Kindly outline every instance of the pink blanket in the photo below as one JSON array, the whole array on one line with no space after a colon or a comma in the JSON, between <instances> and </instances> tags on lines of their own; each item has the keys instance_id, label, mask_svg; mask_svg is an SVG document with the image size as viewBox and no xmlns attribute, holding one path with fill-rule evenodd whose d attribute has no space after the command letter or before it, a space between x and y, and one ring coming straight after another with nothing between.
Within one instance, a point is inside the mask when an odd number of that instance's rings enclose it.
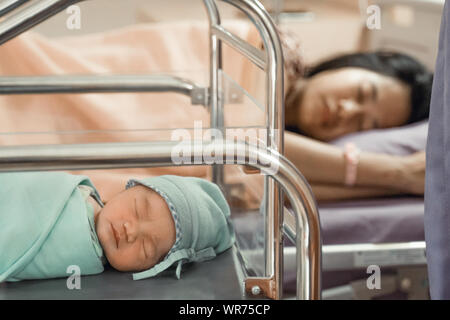
<instances>
[{"instance_id":1,"label":"pink blanket","mask_svg":"<svg viewBox=\"0 0 450 320\"><path fill-rule=\"evenodd\" d=\"M170 132L166 128L192 128L195 120L201 120L204 128L209 125L209 112L202 106L192 106L189 98L174 93L114 93L110 94L70 94L10 95L0 96L0 141L1 145L79 143L156 140L170 140ZM48 39L30 31L0 47L0 74L5 75L107 74L135 74L168 73L186 78L207 86L209 79L209 56L208 31L206 23L183 23L138 25L100 34L58 39ZM142 169L129 169L82 171L71 172L90 176L105 201L122 189L129 178L166 174L176 174L209 178L209 169L203 166ZM229 105L225 114L227 123L237 126L261 123L262 114L256 115L249 112L242 112L242 105ZM233 199L251 206L259 205L258 198L261 192L261 177L257 175L245 176L246 192ZM225 48L225 65L227 72L239 81L244 81L248 66L230 48ZM228 28L245 39L255 41L255 36L249 25L241 22L233 22ZM240 183L243 175L237 166L226 166L230 183ZM126 132L122 130L141 130L138 132ZM32 132L36 134L22 134Z\"/></svg>"}]
</instances>

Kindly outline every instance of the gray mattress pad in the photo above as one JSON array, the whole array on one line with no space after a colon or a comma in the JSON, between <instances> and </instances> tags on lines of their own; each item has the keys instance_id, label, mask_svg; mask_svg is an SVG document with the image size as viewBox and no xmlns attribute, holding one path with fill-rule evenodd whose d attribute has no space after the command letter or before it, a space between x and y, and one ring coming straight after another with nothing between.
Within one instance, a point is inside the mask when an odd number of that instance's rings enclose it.
<instances>
[{"instance_id":1,"label":"gray mattress pad","mask_svg":"<svg viewBox=\"0 0 450 320\"><path fill-rule=\"evenodd\" d=\"M37 280L26 280L18 282L12 282L0 283L0 300L19 300L50 299L75 300L79 299L88 300L108 299L159 300L198 300L212 300L221 299L230 300L242 299L241 280L236 268L235 248L231 248L212 260L204 262L186 264L183 270L180 281L176 277L173 270L168 270L153 278L134 281L131 274L117 271L108 266L102 274L80 277L80 287L69 289L67 285L68 278Z\"/></svg>"}]
</instances>

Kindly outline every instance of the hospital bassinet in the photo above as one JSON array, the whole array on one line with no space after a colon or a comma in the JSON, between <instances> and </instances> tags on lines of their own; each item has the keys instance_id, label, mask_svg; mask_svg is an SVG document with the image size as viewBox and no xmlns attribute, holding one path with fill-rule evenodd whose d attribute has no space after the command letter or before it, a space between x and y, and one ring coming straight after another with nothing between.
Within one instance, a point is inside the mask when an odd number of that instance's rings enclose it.
<instances>
[{"instance_id":1,"label":"hospital bassinet","mask_svg":"<svg viewBox=\"0 0 450 320\"><path fill-rule=\"evenodd\" d=\"M214 0L205 0L204 4L210 21L210 79L208 87L198 86L191 81L171 76L59 76L37 77L2 77L0 86L4 94L110 92L175 92L189 96L194 104L203 104L211 114L210 127L224 131L223 104L222 44L226 43L247 57L265 72L267 89L265 103L267 136L264 149L242 141L211 140L192 144L192 153L187 162L182 164L212 165L212 180L224 188L223 163L246 164L256 167L267 174L265 181L265 204L266 258L264 275L257 277L246 276L235 249L207 264L196 266L199 275L210 274L211 280L203 277L196 283L203 295L208 291L206 287L217 273L203 270L217 268L226 270L217 277L212 291L217 293L216 298L240 298L245 293L272 298L282 298L282 226L283 217L281 203L282 189L292 201L298 228L298 236L293 235L298 247L298 299L320 299L320 268L321 260L319 220L315 202L306 182L296 168L282 156L283 134L283 59L280 43L271 18L259 3L252 1L224 1L243 11L257 27L265 46L265 52L251 46L222 26L217 6ZM174 165L170 154L178 144L171 142L146 142L51 145L9 146L2 147L0 165L1 171L105 169L112 168L130 168ZM2 3L1 13L7 17L0 24L0 43L4 43L78 1L56 0L52 1L33 1L25 6L20 0ZM1 298L9 298L22 296L21 292L31 292L27 286L36 284L41 297L62 297L56 288L65 280L54 280L1 285ZM89 277L86 281L94 281L91 293L100 298L112 298L110 292L115 292L123 298L128 298L118 277L124 276L111 270L99 276ZM176 290L169 290L182 293L183 281L175 284ZM130 281L129 290L138 289L141 284ZM203 156L206 152L214 157L215 162L207 161ZM277 164L277 171L272 173L269 169L272 164ZM117 289L107 290L107 283ZM193 298L190 289L187 298ZM226 274L230 281L223 280ZM155 279L164 282L168 279ZM148 293L155 291L149 288Z\"/></svg>"},{"instance_id":2,"label":"hospital bassinet","mask_svg":"<svg viewBox=\"0 0 450 320\"><path fill-rule=\"evenodd\" d=\"M250 0L226 0L222 1L244 12L257 29L264 45L264 50L257 49L226 29L221 23L220 14L215 0L203 0L210 23L210 73L208 85L204 86L183 78L168 75L7 77L0 78L0 93L5 94L118 92L176 92L187 96L193 104L204 105L211 114L210 127L225 132L224 113L228 104L244 99L265 112L265 124L257 128L266 130L264 148L244 141L212 140L192 144L191 161L185 164L212 165L201 156L205 153L216 156L218 161L211 166L213 181L229 191L223 164L245 164L256 168L265 174L262 211L235 215L235 223L239 241L236 246L213 261L189 266L185 277L180 280L164 277L132 282L130 275L109 269L102 274L83 278L83 290L67 290L66 279L56 279L0 284L0 299L54 299L237 299L254 297L285 298L283 286L295 290L297 299L320 299L322 295L322 270L328 286L341 285L335 289L324 291L324 297L351 298L356 286L341 286L350 280L346 271L347 279L342 279L341 270L354 270L367 276L366 269L371 263L387 267L425 264L425 246L421 236L422 202L393 200L381 216L379 202L347 203L320 207L321 219L311 190L302 175L282 154L284 122L283 61L281 45L274 25L269 15L258 2ZM0 148L0 171L103 169L172 166L171 152L177 144L172 141L50 145L9 146ZM33 1L26 7L19 1L6 1L0 9L0 14L7 16L0 24L0 43L4 43L78 1L62 0ZM266 81L265 95L261 106L223 71L222 51L225 44L240 53L264 72ZM396 228L411 220L412 216L414 225L405 236L399 236ZM355 226L352 221L368 221L365 230L353 237ZM283 191L289 198L293 209L283 208L281 200ZM406 213L400 218L391 213L396 210ZM382 236L376 234L381 228L390 230ZM372 229L374 220L385 227ZM277 171L270 170L270 163L277 163ZM397 278L388 278L397 283ZM366 244L375 242L388 244Z\"/></svg>"}]
</instances>

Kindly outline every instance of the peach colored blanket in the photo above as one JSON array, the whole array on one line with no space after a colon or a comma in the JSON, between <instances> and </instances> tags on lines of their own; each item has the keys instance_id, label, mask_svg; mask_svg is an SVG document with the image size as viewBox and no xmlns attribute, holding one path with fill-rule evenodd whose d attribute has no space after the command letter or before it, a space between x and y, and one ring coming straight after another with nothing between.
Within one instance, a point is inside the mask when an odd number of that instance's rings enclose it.
<instances>
[{"instance_id":1,"label":"peach colored blanket","mask_svg":"<svg viewBox=\"0 0 450 320\"><path fill-rule=\"evenodd\" d=\"M209 112L202 106L192 106L188 97L171 93L115 93L111 94L68 94L14 95L0 96L0 145L77 143L152 140L166 140L171 134L161 129L172 128L192 128L194 120L201 120L204 128L209 125ZM209 79L209 49L207 24L190 22L184 23L138 25L98 34L57 39L49 39L29 31L0 47L0 74L5 75L107 74L135 74L168 73L193 80L207 86ZM71 173L89 175L105 201L124 188L127 180L132 177L138 178L151 175L174 174L209 178L209 168L203 166L183 167L81 171ZM258 175L245 176L247 191L241 198L250 206L259 205L262 177ZM242 112L242 108L235 106L226 111L226 120L234 125L252 125L259 116L254 114ZM227 49L225 65L234 78L244 77L246 65ZM244 39L255 38L248 24L235 22L228 27ZM232 183L238 181L243 175L237 166L227 166ZM132 133L123 130L146 130ZM22 134L32 132L36 134Z\"/></svg>"}]
</instances>

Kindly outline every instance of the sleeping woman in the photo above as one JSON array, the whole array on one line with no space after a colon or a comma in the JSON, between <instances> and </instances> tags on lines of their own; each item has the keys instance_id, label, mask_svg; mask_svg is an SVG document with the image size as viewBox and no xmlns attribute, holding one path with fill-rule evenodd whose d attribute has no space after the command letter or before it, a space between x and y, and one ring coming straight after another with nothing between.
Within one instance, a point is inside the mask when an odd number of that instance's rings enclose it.
<instances>
[{"instance_id":1,"label":"sleeping woman","mask_svg":"<svg viewBox=\"0 0 450 320\"><path fill-rule=\"evenodd\" d=\"M350 145L343 149L327 143L346 134L375 129L392 128L423 120L428 118L432 82L433 76L422 64L408 55L392 52L366 52L343 55L330 59L310 68L306 68L302 76L288 79L288 88L286 98L286 119L285 150L286 155L301 171L312 185L314 193L319 200L333 200L403 194L424 195L425 155L423 151L407 156L399 156L362 152Z\"/></svg>"}]
</instances>

